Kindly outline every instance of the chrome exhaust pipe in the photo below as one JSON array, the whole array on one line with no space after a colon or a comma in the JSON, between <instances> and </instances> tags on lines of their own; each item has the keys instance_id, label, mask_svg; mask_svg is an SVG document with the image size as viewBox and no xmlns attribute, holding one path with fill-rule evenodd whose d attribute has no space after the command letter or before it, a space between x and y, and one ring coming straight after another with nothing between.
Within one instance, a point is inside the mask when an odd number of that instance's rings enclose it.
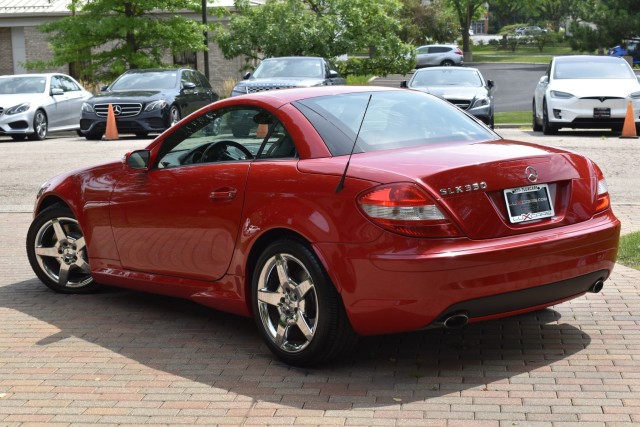
<instances>
[{"instance_id":1,"label":"chrome exhaust pipe","mask_svg":"<svg viewBox=\"0 0 640 427\"><path fill-rule=\"evenodd\" d=\"M604 280L602 279L598 279L589 289L588 291L592 293L599 293L602 289L604 285Z\"/></svg>"},{"instance_id":2,"label":"chrome exhaust pipe","mask_svg":"<svg viewBox=\"0 0 640 427\"><path fill-rule=\"evenodd\" d=\"M454 313L446 318L443 323L444 327L449 329L460 328L467 324L469 319L468 314L464 313Z\"/></svg>"}]
</instances>

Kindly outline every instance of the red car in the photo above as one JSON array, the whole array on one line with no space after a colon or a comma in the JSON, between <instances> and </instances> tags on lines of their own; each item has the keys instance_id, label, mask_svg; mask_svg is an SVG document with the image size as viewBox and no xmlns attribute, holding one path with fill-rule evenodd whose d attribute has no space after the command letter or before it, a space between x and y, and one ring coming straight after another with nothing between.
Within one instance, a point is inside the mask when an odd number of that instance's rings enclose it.
<instances>
[{"instance_id":1,"label":"red car","mask_svg":"<svg viewBox=\"0 0 640 427\"><path fill-rule=\"evenodd\" d=\"M385 334L440 326L450 327L537 310L602 288L616 261L620 223L612 212L606 182L598 166L577 153L504 139L445 101L424 93L400 89L337 86L275 91L235 97L213 103L187 117L153 141L148 148L127 154L122 162L113 162L55 177L40 188L27 241L28 258L36 274L52 290L68 293L91 292L102 284L186 298L220 310L253 317L269 348L281 359L294 365L310 365L336 357L354 344L358 335Z\"/></svg>"}]
</instances>

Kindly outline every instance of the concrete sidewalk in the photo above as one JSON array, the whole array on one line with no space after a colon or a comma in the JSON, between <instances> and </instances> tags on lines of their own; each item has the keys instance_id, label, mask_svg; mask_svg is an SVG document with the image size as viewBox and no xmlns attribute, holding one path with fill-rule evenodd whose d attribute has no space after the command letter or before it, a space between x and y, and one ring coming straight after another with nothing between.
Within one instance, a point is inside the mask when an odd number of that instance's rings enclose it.
<instances>
[{"instance_id":1,"label":"concrete sidewalk","mask_svg":"<svg viewBox=\"0 0 640 427\"><path fill-rule=\"evenodd\" d=\"M51 292L36 279L26 260L24 242L31 215L25 211L34 195L15 188L28 188L47 171L31 170L7 159L22 146L14 144L0 152L3 173L0 218L0 426L59 425L205 425L486 426L640 426L640 272L618 265L602 291L536 313L472 325L459 330L437 330L363 339L354 355L330 365L310 370L292 368L275 360L263 344L251 320L222 313L185 301L111 288L94 295L62 295ZM639 205L632 172L614 171L614 164L626 167L628 159L608 159L604 168L619 202L613 204L626 232L640 230L636 212ZM93 147L83 142L46 141L40 145L23 145L22 150L43 150L62 167L67 167L69 153L84 148L76 157L89 162L90 152L102 159L148 142L126 141ZM598 145L633 151L614 139L587 141L562 135L553 144L579 147L604 158L614 154L597 152ZM520 131L509 129L509 138L537 138ZM46 162L35 159L31 161L45 169Z\"/></svg>"}]
</instances>

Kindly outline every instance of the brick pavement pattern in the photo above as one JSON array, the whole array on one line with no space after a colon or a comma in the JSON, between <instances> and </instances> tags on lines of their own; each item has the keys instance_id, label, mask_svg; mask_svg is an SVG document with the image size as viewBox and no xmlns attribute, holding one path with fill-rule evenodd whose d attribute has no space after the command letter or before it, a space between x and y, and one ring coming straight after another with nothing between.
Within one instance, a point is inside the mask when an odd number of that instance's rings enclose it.
<instances>
[{"instance_id":1,"label":"brick pavement pattern","mask_svg":"<svg viewBox=\"0 0 640 427\"><path fill-rule=\"evenodd\" d=\"M24 254L24 241L31 216L28 209L44 169L67 168L75 161L59 153L73 152L79 166L96 159L116 158L124 151L149 142L131 141L93 144L73 139L1 144L0 249L0 426L161 425L220 425L469 426L640 426L640 272L618 265L600 294L591 294L535 313L468 326L459 330L435 330L363 339L356 352L343 360L314 369L296 369L276 361L262 343L251 320L222 313L185 301L111 288L92 295L62 295L51 292L34 277ZM633 220L637 196L615 186L627 180L621 173L610 182L613 194L622 194L614 209L623 221L624 232L640 230ZM36 156L38 150L55 161L53 166ZM510 131L514 139L528 139L526 132ZM12 156L25 151L24 164L17 164ZM618 141L608 137L605 143L615 145Z\"/></svg>"}]
</instances>

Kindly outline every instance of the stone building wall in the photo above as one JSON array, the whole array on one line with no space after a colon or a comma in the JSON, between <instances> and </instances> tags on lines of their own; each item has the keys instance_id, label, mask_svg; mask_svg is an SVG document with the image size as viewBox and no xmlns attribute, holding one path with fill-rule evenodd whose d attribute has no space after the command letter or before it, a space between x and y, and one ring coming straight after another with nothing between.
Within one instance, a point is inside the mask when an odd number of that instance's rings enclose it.
<instances>
[{"instance_id":1,"label":"stone building wall","mask_svg":"<svg viewBox=\"0 0 640 427\"><path fill-rule=\"evenodd\" d=\"M14 70L13 61L13 54L11 38L11 28L5 28L0 28L0 75L13 74Z\"/></svg>"},{"instance_id":2,"label":"stone building wall","mask_svg":"<svg viewBox=\"0 0 640 427\"><path fill-rule=\"evenodd\" d=\"M48 62L54 57L49 46L47 39L49 35L39 31L38 27L24 27L24 33L26 56L27 62L39 61ZM48 67L42 70L32 70L28 72L55 72L68 73L69 69L67 65L60 67Z\"/></svg>"}]
</instances>

